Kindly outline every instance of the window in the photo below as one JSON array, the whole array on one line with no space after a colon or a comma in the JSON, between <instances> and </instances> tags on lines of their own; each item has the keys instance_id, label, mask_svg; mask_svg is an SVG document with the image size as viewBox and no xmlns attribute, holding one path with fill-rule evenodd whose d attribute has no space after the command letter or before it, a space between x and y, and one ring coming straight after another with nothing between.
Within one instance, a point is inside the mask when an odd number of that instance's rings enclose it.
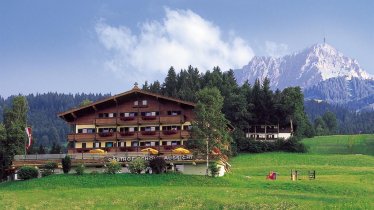
<instances>
[{"instance_id":1,"label":"window","mask_svg":"<svg viewBox=\"0 0 374 210\"><path fill-rule=\"evenodd\" d=\"M147 100L143 100L142 103L143 106L146 106L147 104Z\"/></svg>"},{"instance_id":2,"label":"window","mask_svg":"<svg viewBox=\"0 0 374 210\"><path fill-rule=\"evenodd\" d=\"M171 144L173 146L175 146L180 145L180 141L172 141Z\"/></svg>"},{"instance_id":3,"label":"window","mask_svg":"<svg viewBox=\"0 0 374 210\"><path fill-rule=\"evenodd\" d=\"M101 147L101 143L99 142L95 142L94 144L94 148L100 148Z\"/></svg>"},{"instance_id":4,"label":"window","mask_svg":"<svg viewBox=\"0 0 374 210\"><path fill-rule=\"evenodd\" d=\"M117 116L117 113L99 113L98 116L100 118L112 118Z\"/></svg>"},{"instance_id":5,"label":"window","mask_svg":"<svg viewBox=\"0 0 374 210\"><path fill-rule=\"evenodd\" d=\"M141 112L141 115L144 116L158 116L159 114L159 112Z\"/></svg>"},{"instance_id":6,"label":"window","mask_svg":"<svg viewBox=\"0 0 374 210\"><path fill-rule=\"evenodd\" d=\"M139 105L139 101L134 101L134 106L138 106Z\"/></svg>"},{"instance_id":7,"label":"window","mask_svg":"<svg viewBox=\"0 0 374 210\"><path fill-rule=\"evenodd\" d=\"M156 131L157 130L158 132L159 128L160 127L141 127L141 131Z\"/></svg>"},{"instance_id":8,"label":"window","mask_svg":"<svg viewBox=\"0 0 374 210\"><path fill-rule=\"evenodd\" d=\"M83 129L78 129L78 133L95 133L95 129L93 128L81 128Z\"/></svg>"},{"instance_id":9,"label":"window","mask_svg":"<svg viewBox=\"0 0 374 210\"><path fill-rule=\"evenodd\" d=\"M163 126L163 128L162 126L163 130L165 130L176 131L181 129L181 126Z\"/></svg>"},{"instance_id":10,"label":"window","mask_svg":"<svg viewBox=\"0 0 374 210\"><path fill-rule=\"evenodd\" d=\"M136 127L122 127L121 129L120 127L120 132L133 132L138 131L138 128Z\"/></svg>"},{"instance_id":11,"label":"window","mask_svg":"<svg viewBox=\"0 0 374 210\"><path fill-rule=\"evenodd\" d=\"M132 141L131 144L132 147L137 147L138 146L138 142L136 141Z\"/></svg>"},{"instance_id":12,"label":"window","mask_svg":"<svg viewBox=\"0 0 374 210\"><path fill-rule=\"evenodd\" d=\"M105 145L105 147L113 147L113 142L106 142Z\"/></svg>"},{"instance_id":13,"label":"window","mask_svg":"<svg viewBox=\"0 0 374 210\"><path fill-rule=\"evenodd\" d=\"M190 125L184 125L183 128L183 130L191 130L192 128L192 126Z\"/></svg>"},{"instance_id":14,"label":"window","mask_svg":"<svg viewBox=\"0 0 374 210\"><path fill-rule=\"evenodd\" d=\"M116 130L116 128L100 128L98 129L99 133L109 133L117 131Z\"/></svg>"},{"instance_id":15,"label":"window","mask_svg":"<svg viewBox=\"0 0 374 210\"><path fill-rule=\"evenodd\" d=\"M158 146L159 144L159 142L151 141L149 142L140 142L140 146L144 146L148 147L153 146Z\"/></svg>"},{"instance_id":16,"label":"window","mask_svg":"<svg viewBox=\"0 0 374 210\"><path fill-rule=\"evenodd\" d=\"M137 116L137 113L135 112L124 112L126 113L121 113L120 116L123 117L133 117Z\"/></svg>"},{"instance_id":17,"label":"window","mask_svg":"<svg viewBox=\"0 0 374 210\"><path fill-rule=\"evenodd\" d=\"M82 143L82 148L86 148L86 143Z\"/></svg>"},{"instance_id":18,"label":"window","mask_svg":"<svg viewBox=\"0 0 374 210\"><path fill-rule=\"evenodd\" d=\"M181 111L168 111L168 115L174 116L181 115Z\"/></svg>"}]
</instances>

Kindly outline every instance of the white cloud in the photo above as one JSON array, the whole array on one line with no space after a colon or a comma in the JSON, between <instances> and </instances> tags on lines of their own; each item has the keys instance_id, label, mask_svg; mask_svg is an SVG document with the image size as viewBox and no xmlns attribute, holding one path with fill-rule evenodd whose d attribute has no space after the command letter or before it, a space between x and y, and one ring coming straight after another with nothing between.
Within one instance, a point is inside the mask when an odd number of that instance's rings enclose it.
<instances>
[{"instance_id":1,"label":"white cloud","mask_svg":"<svg viewBox=\"0 0 374 210\"><path fill-rule=\"evenodd\" d=\"M277 43L270 41L266 41L265 44L265 50L268 55L274 57L280 57L285 55L289 53L289 49L287 44L281 43Z\"/></svg>"},{"instance_id":2,"label":"white cloud","mask_svg":"<svg viewBox=\"0 0 374 210\"><path fill-rule=\"evenodd\" d=\"M165 9L166 15L162 22L154 21L146 22L140 25L140 33L136 35L128 28L124 26L114 27L101 20L96 26L96 32L100 41L106 49L110 52L110 56L104 65L109 69L123 77L131 77L130 81L147 79L153 81L155 78L160 79L160 72L163 77L168 70L172 65L178 71L182 68L186 68L190 65L199 68L200 72L210 69L215 66L220 66L222 70L227 70L231 68L239 68L248 63L254 54L252 50L245 40L230 33L228 40L223 40L221 31L219 27L201 17L195 13L189 10L175 10Z\"/></svg>"}]
</instances>

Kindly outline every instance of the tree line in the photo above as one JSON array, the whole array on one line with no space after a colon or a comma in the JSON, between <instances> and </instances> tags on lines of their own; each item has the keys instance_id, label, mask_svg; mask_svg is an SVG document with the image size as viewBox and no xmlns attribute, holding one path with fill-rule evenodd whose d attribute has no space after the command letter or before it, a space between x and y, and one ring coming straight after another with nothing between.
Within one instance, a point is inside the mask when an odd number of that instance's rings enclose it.
<instances>
[{"instance_id":1,"label":"tree line","mask_svg":"<svg viewBox=\"0 0 374 210\"><path fill-rule=\"evenodd\" d=\"M27 102L28 102L27 125L31 125L34 143L27 153L49 153L57 150L52 145L59 145L63 153L66 146L66 138L68 133L70 133L70 127L62 120L57 117L57 114L75 107L79 107L82 102L86 100L96 101L110 96L110 94L87 94L83 93L77 94L62 94L49 92L51 93L37 94L30 94L24 97ZM11 107L13 102L18 96L11 96L6 99L0 98L0 122L4 122L5 114L4 110Z\"/></svg>"},{"instance_id":2,"label":"tree line","mask_svg":"<svg viewBox=\"0 0 374 210\"><path fill-rule=\"evenodd\" d=\"M329 104L329 103L312 100L305 101L306 112L309 118L314 124L316 135L346 134L374 133L374 111L366 111L360 112L352 111L342 106Z\"/></svg>"},{"instance_id":3,"label":"tree line","mask_svg":"<svg viewBox=\"0 0 374 210\"><path fill-rule=\"evenodd\" d=\"M203 74L196 68L190 66L186 69L182 69L178 74L173 67L170 68L165 79L162 83L156 80L152 83L144 82L142 89L164 95L198 103L200 91L206 88L217 88L223 99L222 108L221 110L228 122L232 124L235 129L232 135L234 139L232 149L239 151L251 151L249 141L245 136L245 132L249 125L271 125L290 126L291 120L295 130L294 135L299 138L307 136L310 137L314 135L314 129L308 118L304 110L304 98L300 87L290 87L281 91L279 90L274 91L270 89L270 81L266 77L263 81L257 80L253 85L246 82L240 86L236 82L233 71L222 72L219 67L214 67L212 71L207 71Z\"/></svg>"}]
</instances>

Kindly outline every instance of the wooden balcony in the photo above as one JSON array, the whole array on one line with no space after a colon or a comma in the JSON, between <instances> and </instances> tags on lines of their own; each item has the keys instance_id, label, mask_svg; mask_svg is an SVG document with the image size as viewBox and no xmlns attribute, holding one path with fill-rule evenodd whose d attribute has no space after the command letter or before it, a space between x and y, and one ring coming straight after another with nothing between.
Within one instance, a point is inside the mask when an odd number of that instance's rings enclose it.
<instances>
[{"instance_id":1,"label":"wooden balcony","mask_svg":"<svg viewBox=\"0 0 374 210\"><path fill-rule=\"evenodd\" d=\"M117 120L117 124L120 125L137 125L138 123L138 117L134 116L130 117L121 117Z\"/></svg>"},{"instance_id":2,"label":"wooden balcony","mask_svg":"<svg viewBox=\"0 0 374 210\"><path fill-rule=\"evenodd\" d=\"M142 116L142 120L146 121L151 120L156 120L157 118L157 116Z\"/></svg>"},{"instance_id":3,"label":"wooden balcony","mask_svg":"<svg viewBox=\"0 0 374 210\"><path fill-rule=\"evenodd\" d=\"M163 124L180 124L185 122L183 121L185 121L183 116L179 115L174 116L168 115L164 115L166 116L161 116L160 119L160 123Z\"/></svg>"},{"instance_id":4,"label":"wooden balcony","mask_svg":"<svg viewBox=\"0 0 374 210\"><path fill-rule=\"evenodd\" d=\"M78 133L76 134L68 134L68 140L71 141L93 141L95 138L95 133Z\"/></svg>"},{"instance_id":5,"label":"wooden balcony","mask_svg":"<svg viewBox=\"0 0 374 210\"><path fill-rule=\"evenodd\" d=\"M140 116L138 119L138 123L141 124L159 124L159 116Z\"/></svg>"},{"instance_id":6,"label":"wooden balcony","mask_svg":"<svg viewBox=\"0 0 374 210\"><path fill-rule=\"evenodd\" d=\"M114 134L114 132L101 132L103 133L98 133L99 137L112 137Z\"/></svg>"},{"instance_id":7,"label":"wooden balcony","mask_svg":"<svg viewBox=\"0 0 374 210\"><path fill-rule=\"evenodd\" d=\"M181 132L183 131L179 130L163 130L161 133L160 138L163 139L180 139L181 137Z\"/></svg>"},{"instance_id":8,"label":"wooden balcony","mask_svg":"<svg viewBox=\"0 0 374 210\"><path fill-rule=\"evenodd\" d=\"M96 135L96 140L101 141L116 141L116 136L117 138L116 132L109 132L105 133L98 133L97 137Z\"/></svg>"},{"instance_id":9,"label":"wooden balcony","mask_svg":"<svg viewBox=\"0 0 374 210\"><path fill-rule=\"evenodd\" d=\"M121 137L122 136L134 136L135 134L135 130L134 132L130 132L126 131L128 132L121 132L119 133Z\"/></svg>"},{"instance_id":10,"label":"wooden balcony","mask_svg":"<svg viewBox=\"0 0 374 210\"><path fill-rule=\"evenodd\" d=\"M166 154L168 155L173 154L172 150L173 150L180 147L185 148L185 146L183 145L159 145L155 146L135 146L115 147L109 147L89 148L68 148L69 153L89 153L90 150L97 149L101 149L108 152L136 152L144 154L146 154L145 152L141 152L142 149L148 148L152 148L160 152L158 153L161 154Z\"/></svg>"},{"instance_id":11,"label":"wooden balcony","mask_svg":"<svg viewBox=\"0 0 374 210\"><path fill-rule=\"evenodd\" d=\"M138 132L138 139L159 139L160 133L160 131L142 131Z\"/></svg>"},{"instance_id":12,"label":"wooden balcony","mask_svg":"<svg viewBox=\"0 0 374 210\"><path fill-rule=\"evenodd\" d=\"M184 139L188 139L190 136L190 131L186 130L182 130L181 133L181 138Z\"/></svg>"},{"instance_id":13,"label":"wooden balcony","mask_svg":"<svg viewBox=\"0 0 374 210\"><path fill-rule=\"evenodd\" d=\"M132 140L137 139L137 132L120 132L117 134L117 138L121 140Z\"/></svg>"},{"instance_id":14,"label":"wooden balcony","mask_svg":"<svg viewBox=\"0 0 374 210\"><path fill-rule=\"evenodd\" d=\"M97 118L96 121L96 125L116 125L117 123L117 118Z\"/></svg>"},{"instance_id":15,"label":"wooden balcony","mask_svg":"<svg viewBox=\"0 0 374 210\"><path fill-rule=\"evenodd\" d=\"M120 120L123 121L132 121L136 119L136 116L128 116L126 117L120 117Z\"/></svg>"}]
</instances>

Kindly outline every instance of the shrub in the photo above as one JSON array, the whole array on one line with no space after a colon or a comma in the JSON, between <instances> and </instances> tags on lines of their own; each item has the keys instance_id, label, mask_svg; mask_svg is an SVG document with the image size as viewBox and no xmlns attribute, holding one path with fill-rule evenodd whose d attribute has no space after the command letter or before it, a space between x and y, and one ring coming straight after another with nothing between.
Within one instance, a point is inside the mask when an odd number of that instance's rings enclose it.
<instances>
[{"instance_id":1,"label":"shrub","mask_svg":"<svg viewBox=\"0 0 374 210\"><path fill-rule=\"evenodd\" d=\"M45 169L41 171L42 178L43 177L45 177L53 174L53 171L49 169Z\"/></svg>"},{"instance_id":2,"label":"shrub","mask_svg":"<svg viewBox=\"0 0 374 210\"><path fill-rule=\"evenodd\" d=\"M282 150L288 152L292 152L303 153L307 152L307 149L304 144L302 144L298 138L294 136L290 138L284 142Z\"/></svg>"},{"instance_id":3,"label":"shrub","mask_svg":"<svg viewBox=\"0 0 374 210\"><path fill-rule=\"evenodd\" d=\"M19 179L28 180L28 179L37 178L38 176L38 170L36 168L29 166L22 166L18 171L18 175Z\"/></svg>"},{"instance_id":4,"label":"shrub","mask_svg":"<svg viewBox=\"0 0 374 210\"><path fill-rule=\"evenodd\" d=\"M166 163L165 159L160 157L157 157L155 158L151 160L150 160L149 164L152 170L152 173L159 174L164 172L166 168Z\"/></svg>"},{"instance_id":5,"label":"shrub","mask_svg":"<svg viewBox=\"0 0 374 210\"><path fill-rule=\"evenodd\" d=\"M81 165L78 165L75 169L77 175L83 175L84 173L85 168L84 164L79 164Z\"/></svg>"},{"instance_id":6,"label":"shrub","mask_svg":"<svg viewBox=\"0 0 374 210\"><path fill-rule=\"evenodd\" d=\"M211 173L211 176L214 177L218 176L219 170L217 163L214 162L209 165L209 169Z\"/></svg>"},{"instance_id":7,"label":"shrub","mask_svg":"<svg viewBox=\"0 0 374 210\"><path fill-rule=\"evenodd\" d=\"M120 170L121 172L122 166L119 162L115 161L117 160L113 160L111 161L107 164L107 166L106 173L110 174L114 174L119 172Z\"/></svg>"},{"instance_id":8,"label":"shrub","mask_svg":"<svg viewBox=\"0 0 374 210\"><path fill-rule=\"evenodd\" d=\"M130 162L128 167L131 173L140 174L146 167L146 163L144 159L137 157L139 158L137 158L131 162Z\"/></svg>"},{"instance_id":9,"label":"shrub","mask_svg":"<svg viewBox=\"0 0 374 210\"><path fill-rule=\"evenodd\" d=\"M70 156L66 155L65 158L64 157L61 161L62 163L63 171L65 174L69 173L69 172L71 169L71 160Z\"/></svg>"},{"instance_id":10,"label":"shrub","mask_svg":"<svg viewBox=\"0 0 374 210\"><path fill-rule=\"evenodd\" d=\"M50 170L53 174L54 172L54 171L57 167L58 169L58 164L55 162L49 162L43 167L48 170Z\"/></svg>"}]
</instances>

